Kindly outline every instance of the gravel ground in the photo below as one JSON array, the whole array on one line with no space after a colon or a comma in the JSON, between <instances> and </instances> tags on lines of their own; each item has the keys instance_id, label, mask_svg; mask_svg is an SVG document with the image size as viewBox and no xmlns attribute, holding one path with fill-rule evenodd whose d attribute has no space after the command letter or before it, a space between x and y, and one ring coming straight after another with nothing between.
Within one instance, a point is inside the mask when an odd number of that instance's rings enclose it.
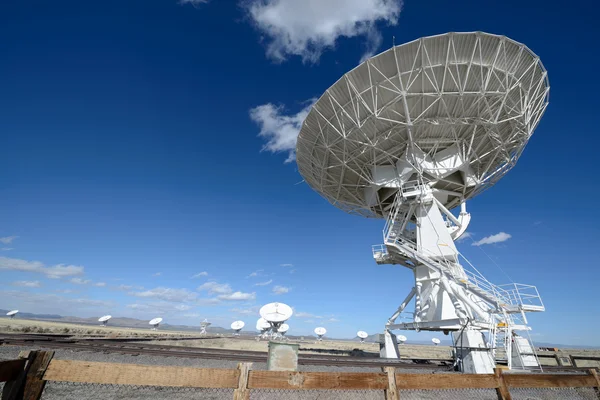
<instances>
[{"instance_id":1,"label":"gravel ground","mask_svg":"<svg viewBox=\"0 0 600 400\"><path fill-rule=\"evenodd\" d=\"M154 399L177 400L200 399L223 400L233 398L233 389L201 389L127 386L48 382L41 400L95 400ZM73 360L150 365L181 366L204 368L237 368L237 361L174 357L162 357L143 355L134 356L111 353L55 349L55 358ZM371 400L384 400L384 391L362 390L340 391L320 391L316 390L288 391L269 389L267 390L252 390L250 398L254 400ZM401 391L401 399L421 399L438 400L442 399L471 400L497 399L495 391L486 389L469 390ZM513 394L514 400L551 400L568 399L579 400L596 399L593 389L566 389L560 390L548 389L526 390L520 389ZM330 372L380 372L380 368L314 366L310 365L300 365L299 371ZM21 350L32 350L32 347L0 346L0 360L15 359ZM427 369L405 369L398 372L431 374L452 373L444 371L434 371ZM266 370L266 363L253 363L252 369Z\"/></svg>"}]
</instances>

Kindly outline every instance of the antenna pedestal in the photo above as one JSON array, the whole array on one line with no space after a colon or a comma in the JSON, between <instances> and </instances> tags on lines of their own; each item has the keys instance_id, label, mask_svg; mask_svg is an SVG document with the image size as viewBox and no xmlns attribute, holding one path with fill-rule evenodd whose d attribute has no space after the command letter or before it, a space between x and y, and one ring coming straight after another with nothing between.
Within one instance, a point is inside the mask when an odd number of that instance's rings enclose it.
<instances>
[{"instance_id":1,"label":"antenna pedestal","mask_svg":"<svg viewBox=\"0 0 600 400\"><path fill-rule=\"evenodd\" d=\"M387 330L386 330L384 334L380 336L380 358L386 358L399 359L400 357L396 335Z\"/></svg>"},{"instance_id":2,"label":"antenna pedestal","mask_svg":"<svg viewBox=\"0 0 600 400\"><path fill-rule=\"evenodd\" d=\"M388 358L398 358L397 344L387 331L397 329L454 332L455 353L462 371L474 373L492 373L495 364L496 348L504 347L509 367L535 367L539 365L529 341L523 342L523 351L511 351L514 346L506 333L517 329L529 331L523 312L545 310L535 286L516 284L498 286L489 282L467 261L472 269L466 270L459 262L459 253L453 241L466 230L470 217L463 202L459 218L453 216L438 198L444 195L428 185L414 183L401 188L391 206L384 230L384 245L374 248L374 256L377 264L399 264L411 269L414 275L415 285L393 315L387 320L384 344L380 354ZM414 299L414 310L411 321L397 323L396 321L405 309ZM485 340L484 333L488 334L489 344ZM519 324L520 317L524 319L524 324Z\"/></svg>"},{"instance_id":3,"label":"antenna pedestal","mask_svg":"<svg viewBox=\"0 0 600 400\"><path fill-rule=\"evenodd\" d=\"M491 352L487 345L482 331L471 329L466 329L458 332L453 332L452 336L455 344L455 358L457 359L460 370L465 373L476 374L493 374L495 365Z\"/></svg>"}]
</instances>

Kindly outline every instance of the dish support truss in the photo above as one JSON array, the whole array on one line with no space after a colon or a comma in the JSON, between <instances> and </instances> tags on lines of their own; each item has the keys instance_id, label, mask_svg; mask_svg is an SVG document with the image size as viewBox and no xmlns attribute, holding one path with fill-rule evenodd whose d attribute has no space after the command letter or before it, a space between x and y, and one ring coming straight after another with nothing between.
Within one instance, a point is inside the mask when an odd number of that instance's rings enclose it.
<instances>
[{"instance_id":1,"label":"dish support truss","mask_svg":"<svg viewBox=\"0 0 600 400\"><path fill-rule=\"evenodd\" d=\"M494 285L479 273L475 267L458 252L454 243L465 231L470 220L465 203L461 203L461 211L458 218L448 211L437 198L436 189L421 181L406 185L399 191L389 212L383 232L384 244L373 246L373 254L377 264L399 264L412 270L415 277L415 285L393 315L388 319L385 329L385 341L382 351L382 357L399 358L398 347L392 330L439 331L452 334L457 364L462 371L470 373L492 373L496 363L505 358L509 368L539 368L539 363L529 337L526 313L545 311L544 305L535 286L513 283L506 285ZM400 322L396 321L414 297L414 308L411 322ZM464 259L466 268L458 262L460 257ZM519 336L517 332L525 332L527 337Z\"/></svg>"}]
</instances>

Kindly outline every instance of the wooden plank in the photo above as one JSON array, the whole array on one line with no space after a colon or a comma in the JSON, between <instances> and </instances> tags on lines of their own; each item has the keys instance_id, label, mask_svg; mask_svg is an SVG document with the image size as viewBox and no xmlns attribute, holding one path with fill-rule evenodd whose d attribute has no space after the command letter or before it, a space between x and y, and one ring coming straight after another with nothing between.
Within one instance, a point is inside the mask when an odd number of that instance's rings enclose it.
<instances>
[{"instance_id":1,"label":"wooden plank","mask_svg":"<svg viewBox=\"0 0 600 400\"><path fill-rule=\"evenodd\" d=\"M396 382L396 376L394 367L385 367L384 370L387 375L388 381L388 385L386 389L385 394L386 400L399 400L399 394Z\"/></svg>"},{"instance_id":2,"label":"wooden plank","mask_svg":"<svg viewBox=\"0 0 600 400\"><path fill-rule=\"evenodd\" d=\"M26 363L26 359L18 359L5 361L0 362L0 382L5 382L14 380L18 378L21 373L22 373Z\"/></svg>"},{"instance_id":3,"label":"wooden plank","mask_svg":"<svg viewBox=\"0 0 600 400\"><path fill-rule=\"evenodd\" d=\"M597 369L589 369L588 373L595 379L596 383L594 390L597 398L600 399L600 378L597 373L596 370Z\"/></svg>"},{"instance_id":4,"label":"wooden plank","mask_svg":"<svg viewBox=\"0 0 600 400\"><path fill-rule=\"evenodd\" d=\"M250 392L248 388L248 383L249 373L252 363L239 363L238 366L239 373L238 384L237 388L234 392L233 399L236 400L249 400L250 396Z\"/></svg>"},{"instance_id":5,"label":"wooden plank","mask_svg":"<svg viewBox=\"0 0 600 400\"><path fill-rule=\"evenodd\" d=\"M495 376L490 374L486 375L480 374L438 374L434 375L428 374L396 374L396 385L400 390L419 389L427 390L446 389L471 388L497 388L498 384Z\"/></svg>"},{"instance_id":6,"label":"wooden plank","mask_svg":"<svg viewBox=\"0 0 600 400\"><path fill-rule=\"evenodd\" d=\"M156 366L78 361L66 360L53 360L45 374L44 379L51 381L75 382L88 383L151 386L186 387L207 388L237 388L239 371L230 369L205 369L185 367Z\"/></svg>"},{"instance_id":7,"label":"wooden plank","mask_svg":"<svg viewBox=\"0 0 600 400\"><path fill-rule=\"evenodd\" d=\"M589 375L578 375L556 374L504 374L504 379L509 387L522 388L547 388L560 387L564 388L573 387L594 387L597 383L593 376Z\"/></svg>"},{"instance_id":8,"label":"wooden plank","mask_svg":"<svg viewBox=\"0 0 600 400\"><path fill-rule=\"evenodd\" d=\"M503 374L502 368L494 368L494 376L496 380L498 386L496 389L496 393L499 400L513 400L507 384L506 379L506 375Z\"/></svg>"},{"instance_id":9,"label":"wooden plank","mask_svg":"<svg viewBox=\"0 0 600 400\"><path fill-rule=\"evenodd\" d=\"M23 394L26 377L29 369L31 365L30 359L34 357L31 351L21 351L19 354L19 358L25 363L24 367L16 378L5 383L2 393L2 400L18 400L23 398Z\"/></svg>"},{"instance_id":10,"label":"wooden plank","mask_svg":"<svg viewBox=\"0 0 600 400\"><path fill-rule=\"evenodd\" d=\"M334 373L312 372L272 371L256 371L250 371L248 386L251 389L269 388L278 389L326 389L349 390L363 389L384 390L388 388L388 382L387 375L383 373Z\"/></svg>"},{"instance_id":11,"label":"wooden plank","mask_svg":"<svg viewBox=\"0 0 600 400\"><path fill-rule=\"evenodd\" d=\"M40 400L46 382L43 378L45 372L54 355L54 351L37 351L32 354L34 359L31 359L31 354L29 361L31 365L27 373L23 394L23 400Z\"/></svg>"}]
</instances>

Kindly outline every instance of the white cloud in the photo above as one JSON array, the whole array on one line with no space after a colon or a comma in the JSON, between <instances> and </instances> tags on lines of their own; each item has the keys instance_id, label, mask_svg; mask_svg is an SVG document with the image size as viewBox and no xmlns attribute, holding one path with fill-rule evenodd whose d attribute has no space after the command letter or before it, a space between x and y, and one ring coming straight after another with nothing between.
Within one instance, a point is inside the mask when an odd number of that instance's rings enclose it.
<instances>
[{"instance_id":1,"label":"white cloud","mask_svg":"<svg viewBox=\"0 0 600 400\"><path fill-rule=\"evenodd\" d=\"M473 236L472 232L466 231L455 241L460 242L468 238L472 238Z\"/></svg>"},{"instance_id":2,"label":"white cloud","mask_svg":"<svg viewBox=\"0 0 600 400\"><path fill-rule=\"evenodd\" d=\"M296 114L286 115L283 106L277 106L271 103L264 104L251 109L250 112L250 118L259 125L260 129L259 136L266 140L266 144L261 149L275 153L283 152L288 154L285 164L294 161L296 157L295 151L297 138L303 122L316 99L311 99L305 107Z\"/></svg>"},{"instance_id":3,"label":"white cloud","mask_svg":"<svg viewBox=\"0 0 600 400\"><path fill-rule=\"evenodd\" d=\"M0 243L2 243L6 245L11 244L14 240L18 238L18 236L8 236L6 237L0 237Z\"/></svg>"},{"instance_id":4,"label":"white cloud","mask_svg":"<svg viewBox=\"0 0 600 400\"><path fill-rule=\"evenodd\" d=\"M30 261L4 257L0 257L0 269L13 270L25 272L41 273L42 274L49 278L56 279L71 276L83 275L85 267L81 266L68 265L60 264L48 267L47 267L42 263L38 261Z\"/></svg>"},{"instance_id":5,"label":"white cloud","mask_svg":"<svg viewBox=\"0 0 600 400\"><path fill-rule=\"evenodd\" d=\"M198 273L192 276L191 279L196 279L202 277L208 276L208 272L204 271L199 273Z\"/></svg>"},{"instance_id":6,"label":"white cloud","mask_svg":"<svg viewBox=\"0 0 600 400\"><path fill-rule=\"evenodd\" d=\"M238 291L228 294L224 294L217 296L218 299L228 301L239 301L254 300L256 299L256 295L253 291L253 293L246 293Z\"/></svg>"},{"instance_id":7,"label":"white cloud","mask_svg":"<svg viewBox=\"0 0 600 400\"><path fill-rule=\"evenodd\" d=\"M248 275L247 278L256 277L262 275L263 269L258 269L260 270L257 270Z\"/></svg>"},{"instance_id":8,"label":"white cloud","mask_svg":"<svg viewBox=\"0 0 600 400\"><path fill-rule=\"evenodd\" d=\"M77 277L69 280L70 283L81 285L89 284L92 281L90 280L85 280L81 278L77 278Z\"/></svg>"},{"instance_id":9,"label":"white cloud","mask_svg":"<svg viewBox=\"0 0 600 400\"><path fill-rule=\"evenodd\" d=\"M66 289L56 289L55 292L59 293L68 294L76 293L80 292L78 290Z\"/></svg>"},{"instance_id":10,"label":"white cloud","mask_svg":"<svg viewBox=\"0 0 600 400\"><path fill-rule=\"evenodd\" d=\"M295 273L296 271L296 269L292 269L288 272L291 274Z\"/></svg>"},{"instance_id":11,"label":"white cloud","mask_svg":"<svg viewBox=\"0 0 600 400\"><path fill-rule=\"evenodd\" d=\"M141 292L131 292L130 294L137 297L146 298L154 298L166 301L173 302L181 302L192 301L197 298L197 294L186 289L167 288L163 287L159 287Z\"/></svg>"},{"instance_id":12,"label":"white cloud","mask_svg":"<svg viewBox=\"0 0 600 400\"><path fill-rule=\"evenodd\" d=\"M288 287L282 286L276 285L278 286L273 287L272 291L273 293L278 295L288 293L291 289Z\"/></svg>"},{"instance_id":13,"label":"white cloud","mask_svg":"<svg viewBox=\"0 0 600 400\"><path fill-rule=\"evenodd\" d=\"M38 288L42 286L41 285L40 281L36 281L38 280L34 281L16 281L12 283L13 286L24 287L34 288Z\"/></svg>"},{"instance_id":14,"label":"white cloud","mask_svg":"<svg viewBox=\"0 0 600 400\"><path fill-rule=\"evenodd\" d=\"M197 7L203 4L207 4L210 0L179 0L179 4L185 5L187 4Z\"/></svg>"},{"instance_id":15,"label":"white cloud","mask_svg":"<svg viewBox=\"0 0 600 400\"><path fill-rule=\"evenodd\" d=\"M499 243L504 242L508 240L513 236L509 234L504 232L499 232L499 233L486 237L485 237L480 240L473 243L471 244L474 246L478 246Z\"/></svg>"},{"instance_id":16,"label":"white cloud","mask_svg":"<svg viewBox=\"0 0 600 400\"><path fill-rule=\"evenodd\" d=\"M112 289L115 290L128 291L133 289L136 290L142 290L145 288L141 286L132 285L128 285L122 284L118 286L113 286Z\"/></svg>"},{"instance_id":17,"label":"white cloud","mask_svg":"<svg viewBox=\"0 0 600 400\"><path fill-rule=\"evenodd\" d=\"M233 290L229 284L220 284L214 281L210 281L212 282L207 282L203 284L196 289L199 291L206 291L211 294L228 294L232 292Z\"/></svg>"},{"instance_id":18,"label":"white cloud","mask_svg":"<svg viewBox=\"0 0 600 400\"><path fill-rule=\"evenodd\" d=\"M94 286L99 287L105 287L106 285L106 283L104 282L98 282L94 283Z\"/></svg>"},{"instance_id":19,"label":"white cloud","mask_svg":"<svg viewBox=\"0 0 600 400\"><path fill-rule=\"evenodd\" d=\"M295 316L301 318L313 318L316 316L310 313L304 312L297 312L296 314L295 312Z\"/></svg>"},{"instance_id":20,"label":"white cloud","mask_svg":"<svg viewBox=\"0 0 600 400\"><path fill-rule=\"evenodd\" d=\"M0 302L7 303L10 299L10 304L17 308L27 308L34 309L38 313L60 313L64 315L72 315L77 312L79 308L109 308L114 306L114 303L107 301L84 298L75 298L63 297L55 294L43 293L36 293L20 291L0 291Z\"/></svg>"},{"instance_id":21,"label":"white cloud","mask_svg":"<svg viewBox=\"0 0 600 400\"><path fill-rule=\"evenodd\" d=\"M229 311L236 313L236 314L247 315L259 315L259 307L252 307L247 309L235 308L234 308Z\"/></svg>"},{"instance_id":22,"label":"white cloud","mask_svg":"<svg viewBox=\"0 0 600 400\"><path fill-rule=\"evenodd\" d=\"M162 275L162 274L161 272L157 272L151 275L153 277L158 277Z\"/></svg>"},{"instance_id":23,"label":"white cloud","mask_svg":"<svg viewBox=\"0 0 600 400\"><path fill-rule=\"evenodd\" d=\"M285 263L287 264L280 264L280 266L285 267L293 267L293 264L289 263Z\"/></svg>"},{"instance_id":24,"label":"white cloud","mask_svg":"<svg viewBox=\"0 0 600 400\"><path fill-rule=\"evenodd\" d=\"M334 48L338 37L365 37L367 51L372 51L380 43L381 37L376 25L379 21L396 26L402 5L400 0L249 0L242 4L248 15L258 31L267 38L267 56L278 63L284 61L290 56L300 56L304 62L316 63L326 49Z\"/></svg>"},{"instance_id":25,"label":"white cloud","mask_svg":"<svg viewBox=\"0 0 600 400\"><path fill-rule=\"evenodd\" d=\"M257 283L253 286L266 286L272 283L273 281L272 279L264 282L262 282Z\"/></svg>"},{"instance_id":26,"label":"white cloud","mask_svg":"<svg viewBox=\"0 0 600 400\"><path fill-rule=\"evenodd\" d=\"M329 318L328 321L329 322L338 322L341 320L331 317L333 318Z\"/></svg>"},{"instance_id":27,"label":"white cloud","mask_svg":"<svg viewBox=\"0 0 600 400\"><path fill-rule=\"evenodd\" d=\"M0 248L0 251L9 251L15 249L13 248L3 247L5 248Z\"/></svg>"}]
</instances>

